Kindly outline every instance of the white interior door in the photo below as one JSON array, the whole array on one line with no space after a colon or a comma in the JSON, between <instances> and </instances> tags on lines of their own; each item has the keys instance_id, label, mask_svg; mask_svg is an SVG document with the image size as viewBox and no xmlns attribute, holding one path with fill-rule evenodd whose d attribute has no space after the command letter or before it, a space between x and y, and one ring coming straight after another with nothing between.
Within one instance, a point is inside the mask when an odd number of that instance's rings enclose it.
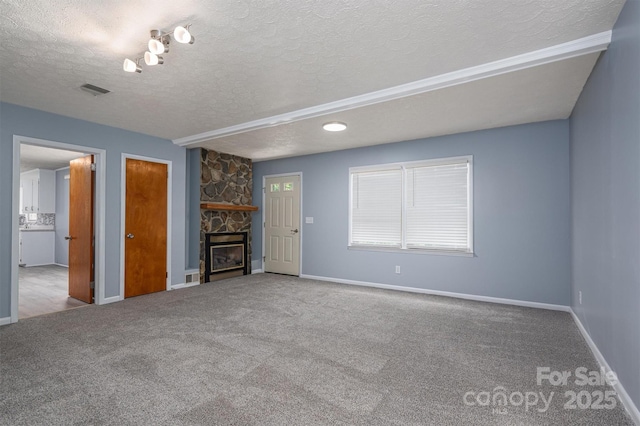
<instances>
[{"instance_id":1,"label":"white interior door","mask_svg":"<svg viewBox=\"0 0 640 426\"><path fill-rule=\"evenodd\" d=\"M293 275L299 275L300 269L300 175L291 175L269 178L265 178L265 249L264 264L265 272L269 272Z\"/></svg>"}]
</instances>

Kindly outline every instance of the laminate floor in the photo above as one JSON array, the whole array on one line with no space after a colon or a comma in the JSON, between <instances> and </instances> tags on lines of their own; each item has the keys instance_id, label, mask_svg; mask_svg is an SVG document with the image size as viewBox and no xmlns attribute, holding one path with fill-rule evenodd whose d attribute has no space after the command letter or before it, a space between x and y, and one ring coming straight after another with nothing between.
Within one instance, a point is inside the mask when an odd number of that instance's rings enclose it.
<instances>
[{"instance_id":1,"label":"laminate floor","mask_svg":"<svg viewBox=\"0 0 640 426\"><path fill-rule=\"evenodd\" d=\"M88 305L84 302L68 297L68 269L64 267L56 265L45 265L47 266L19 267L19 319L21 319L51 313Z\"/></svg>"}]
</instances>

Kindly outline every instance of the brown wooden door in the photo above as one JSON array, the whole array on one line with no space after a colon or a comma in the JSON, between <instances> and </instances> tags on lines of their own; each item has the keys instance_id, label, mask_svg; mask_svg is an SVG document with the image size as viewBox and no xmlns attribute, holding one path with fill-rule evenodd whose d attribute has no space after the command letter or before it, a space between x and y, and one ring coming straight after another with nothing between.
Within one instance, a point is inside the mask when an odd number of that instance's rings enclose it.
<instances>
[{"instance_id":1,"label":"brown wooden door","mask_svg":"<svg viewBox=\"0 0 640 426\"><path fill-rule=\"evenodd\" d=\"M67 236L69 253L69 296L87 303L92 303L93 295L91 284L94 280L94 214L93 210L94 202L94 173L91 168L94 157L90 155L70 161L69 200L69 235Z\"/></svg>"},{"instance_id":2,"label":"brown wooden door","mask_svg":"<svg viewBox=\"0 0 640 426\"><path fill-rule=\"evenodd\" d=\"M131 297L166 290L167 268L167 210L168 166L164 164L134 159L126 159L125 236L125 297Z\"/></svg>"}]
</instances>

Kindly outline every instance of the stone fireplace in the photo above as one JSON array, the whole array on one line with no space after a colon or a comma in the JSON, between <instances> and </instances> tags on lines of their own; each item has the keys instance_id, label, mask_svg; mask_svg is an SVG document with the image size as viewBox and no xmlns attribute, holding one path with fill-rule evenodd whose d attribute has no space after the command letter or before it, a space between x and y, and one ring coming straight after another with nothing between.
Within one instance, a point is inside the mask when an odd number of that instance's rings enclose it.
<instances>
[{"instance_id":1,"label":"stone fireplace","mask_svg":"<svg viewBox=\"0 0 640 426\"><path fill-rule=\"evenodd\" d=\"M251 272L250 264L251 254L251 211L239 211L220 209L201 208L200 247L200 277L201 283L206 282L205 275L209 276L212 281ZM214 203L232 206L252 206L252 160L201 148L201 158L200 203ZM211 255L210 247L207 247L208 238L207 234L231 234L234 233L246 233L246 249L244 261L244 268L235 268L211 274L206 268L207 257ZM231 257L236 257L232 252Z\"/></svg>"}]
</instances>

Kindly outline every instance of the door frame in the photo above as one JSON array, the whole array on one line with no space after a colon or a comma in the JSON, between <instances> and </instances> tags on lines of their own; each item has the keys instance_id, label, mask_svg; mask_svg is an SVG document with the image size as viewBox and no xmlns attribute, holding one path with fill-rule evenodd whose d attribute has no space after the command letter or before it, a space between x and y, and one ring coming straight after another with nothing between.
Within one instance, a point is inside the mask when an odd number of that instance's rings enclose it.
<instances>
[{"instance_id":1,"label":"door frame","mask_svg":"<svg viewBox=\"0 0 640 426\"><path fill-rule=\"evenodd\" d=\"M167 190L167 236L166 259L167 276L166 279L166 291L172 290L171 283L172 271L171 267L172 221L172 190L173 183L172 178L173 174L172 167L172 162L173 161L127 153L121 153L121 207L120 230L120 300L125 300L125 249L126 187L126 159L140 160L157 163L166 164L168 173Z\"/></svg>"},{"instance_id":2,"label":"door frame","mask_svg":"<svg viewBox=\"0 0 640 426\"><path fill-rule=\"evenodd\" d=\"M301 172L296 172L276 174L264 175L262 179L262 225L263 223L262 232L262 256L260 257L261 271L265 271L265 259L266 244L265 240L266 222L266 180L269 178L273 178L291 176L298 176L300 184L300 219L299 234L300 238L299 251L299 267L298 276L302 276L302 264L303 260L302 256L303 252L303 234L304 236L303 227L304 224L303 219L303 173Z\"/></svg>"},{"instance_id":3,"label":"door frame","mask_svg":"<svg viewBox=\"0 0 640 426\"><path fill-rule=\"evenodd\" d=\"M99 305L114 302L105 298L105 276L106 256L105 247L106 189L106 150L67 143L16 135L13 135L13 174L12 197L12 225L11 280L11 298L10 303L11 323L18 322L19 298L18 259L19 243L19 210L18 212L20 185L20 143L31 145L72 151L76 151L80 154L94 154L97 168L96 172L95 187L94 224L96 232L94 232L95 242L95 275L94 304Z\"/></svg>"}]
</instances>

